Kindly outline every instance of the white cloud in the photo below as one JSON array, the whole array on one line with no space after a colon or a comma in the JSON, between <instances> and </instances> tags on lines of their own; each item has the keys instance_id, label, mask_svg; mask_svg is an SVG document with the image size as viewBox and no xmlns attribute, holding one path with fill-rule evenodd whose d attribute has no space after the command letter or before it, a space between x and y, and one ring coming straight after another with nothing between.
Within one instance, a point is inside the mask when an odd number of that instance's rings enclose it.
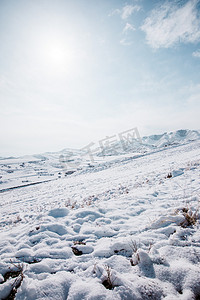
<instances>
[{"instance_id":1,"label":"white cloud","mask_svg":"<svg viewBox=\"0 0 200 300\"><path fill-rule=\"evenodd\" d=\"M200 49L192 53L193 56L199 58L200 58Z\"/></svg>"},{"instance_id":2,"label":"white cloud","mask_svg":"<svg viewBox=\"0 0 200 300\"><path fill-rule=\"evenodd\" d=\"M114 15L120 15L123 20L125 20L129 18L134 12L137 12L142 8L138 5L126 5L121 9L116 9L111 13L108 15L110 17Z\"/></svg>"},{"instance_id":3,"label":"white cloud","mask_svg":"<svg viewBox=\"0 0 200 300\"><path fill-rule=\"evenodd\" d=\"M127 32L131 31L135 31L136 30L133 25L129 24L131 23L126 23L125 28L124 26L123 33L126 34L127 34Z\"/></svg>"},{"instance_id":4,"label":"white cloud","mask_svg":"<svg viewBox=\"0 0 200 300\"><path fill-rule=\"evenodd\" d=\"M154 48L158 48L162 47L167 48L171 47L179 42L190 43L196 42L200 40L200 18L198 14L197 6L198 0L189 0L186 4L181 6L176 3L172 2L167 2L159 6L151 12L150 16L146 18L144 23L141 28L146 34L146 38L149 45Z\"/></svg>"},{"instance_id":5,"label":"white cloud","mask_svg":"<svg viewBox=\"0 0 200 300\"><path fill-rule=\"evenodd\" d=\"M123 23L124 27L122 31L122 35L126 36L124 39L124 37L120 40L120 44L124 46L128 46L132 44L133 42L128 36L131 31L135 31L136 30L134 26L127 22L127 20L134 12L138 12L141 8L141 6L137 5L126 5L121 9L116 9L108 16L119 15L123 21Z\"/></svg>"},{"instance_id":6,"label":"white cloud","mask_svg":"<svg viewBox=\"0 0 200 300\"><path fill-rule=\"evenodd\" d=\"M136 12L140 10L141 7L137 5L127 5L123 7L121 14L121 18L124 20L131 16L133 13L133 12L137 11Z\"/></svg>"},{"instance_id":7,"label":"white cloud","mask_svg":"<svg viewBox=\"0 0 200 300\"><path fill-rule=\"evenodd\" d=\"M121 14L121 10L120 9L116 9L114 10L107 16L111 17L115 15L117 15Z\"/></svg>"},{"instance_id":8,"label":"white cloud","mask_svg":"<svg viewBox=\"0 0 200 300\"><path fill-rule=\"evenodd\" d=\"M133 42L131 41L126 40L128 39L121 39L120 42L121 45L125 46L129 46L133 44Z\"/></svg>"}]
</instances>

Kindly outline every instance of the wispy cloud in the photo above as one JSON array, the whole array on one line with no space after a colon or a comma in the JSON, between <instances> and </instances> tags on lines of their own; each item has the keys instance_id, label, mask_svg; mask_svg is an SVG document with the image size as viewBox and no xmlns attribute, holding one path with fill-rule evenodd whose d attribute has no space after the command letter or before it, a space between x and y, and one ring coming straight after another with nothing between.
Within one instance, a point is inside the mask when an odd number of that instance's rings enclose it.
<instances>
[{"instance_id":1,"label":"wispy cloud","mask_svg":"<svg viewBox=\"0 0 200 300\"><path fill-rule=\"evenodd\" d=\"M111 16L116 15L120 15L121 19L124 20L128 19L134 12L138 12L141 8L141 6L137 5L126 5L121 9L116 9L110 14L108 15Z\"/></svg>"},{"instance_id":2,"label":"wispy cloud","mask_svg":"<svg viewBox=\"0 0 200 300\"><path fill-rule=\"evenodd\" d=\"M168 1L154 9L151 13L150 16L145 19L144 23L141 28L146 34L146 38L147 42L150 46L154 48L158 48L162 47L167 48L171 47L179 42L188 43L192 43L196 42L200 40L200 19L197 8L198 0L191 0L181 6L176 3Z\"/></svg>"},{"instance_id":3,"label":"wispy cloud","mask_svg":"<svg viewBox=\"0 0 200 300\"><path fill-rule=\"evenodd\" d=\"M128 38L124 38L120 40L120 44L124 46L129 46L133 44L133 41L126 39Z\"/></svg>"},{"instance_id":4,"label":"wispy cloud","mask_svg":"<svg viewBox=\"0 0 200 300\"><path fill-rule=\"evenodd\" d=\"M123 33L126 34L130 31L135 31L136 30L134 26L129 23L126 23L126 24L123 30Z\"/></svg>"},{"instance_id":5,"label":"wispy cloud","mask_svg":"<svg viewBox=\"0 0 200 300\"><path fill-rule=\"evenodd\" d=\"M199 58L200 58L200 49L192 53L193 56Z\"/></svg>"},{"instance_id":6,"label":"wispy cloud","mask_svg":"<svg viewBox=\"0 0 200 300\"><path fill-rule=\"evenodd\" d=\"M136 30L134 26L129 23L126 23L122 32L123 37L120 41L120 44L124 46L128 46L132 45L133 42L130 34L131 32Z\"/></svg>"},{"instance_id":7,"label":"wispy cloud","mask_svg":"<svg viewBox=\"0 0 200 300\"><path fill-rule=\"evenodd\" d=\"M123 7L121 14L121 18L124 20L131 16L135 11L137 12L139 11L141 7L137 5L127 5Z\"/></svg>"},{"instance_id":8,"label":"wispy cloud","mask_svg":"<svg viewBox=\"0 0 200 300\"><path fill-rule=\"evenodd\" d=\"M116 9L108 16L119 15L122 20L123 27L122 34L122 39L120 40L120 44L124 46L128 46L132 44L133 42L131 38L130 37L130 33L136 30L134 26L130 23L129 23L127 19L132 16L132 15L134 12L138 12L141 8L141 6L137 5L125 5L120 9Z\"/></svg>"},{"instance_id":9,"label":"wispy cloud","mask_svg":"<svg viewBox=\"0 0 200 300\"><path fill-rule=\"evenodd\" d=\"M113 10L110 14L109 12L108 17L112 17L112 16L121 14L121 10L120 9L117 9Z\"/></svg>"}]
</instances>

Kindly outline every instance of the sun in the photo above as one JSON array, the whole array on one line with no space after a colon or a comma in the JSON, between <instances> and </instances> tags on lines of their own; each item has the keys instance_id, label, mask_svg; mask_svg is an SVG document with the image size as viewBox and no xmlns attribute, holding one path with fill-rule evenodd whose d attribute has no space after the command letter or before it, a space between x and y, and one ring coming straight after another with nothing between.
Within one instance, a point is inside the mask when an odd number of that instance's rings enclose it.
<instances>
[{"instance_id":1,"label":"sun","mask_svg":"<svg viewBox=\"0 0 200 300\"><path fill-rule=\"evenodd\" d=\"M49 63L61 65L59 64L65 64L66 60L69 59L70 59L69 54L69 50L67 51L64 46L57 44L51 43L47 45L46 46L46 51L45 49L46 55L46 59L47 59Z\"/></svg>"},{"instance_id":2,"label":"sun","mask_svg":"<svg viewBox=\"0 0 200 300\"><path fill-rule=\"evenodd\" d=\"M57 68L71 65L73 62L74 53L73 49L73 45L65 39L60 38L55 36L51 36L49 33L49 35L41 36L38 42L37 43L37 55L39 60L40 60L42 65L48 65L49 67L53 67Z\"/></svg>"},{"instance_id":3,"label":"sun","mask_svg":"<svg viewBox=\"0 0 200 300\"><path fill-rule=\"evenodd\" d=\"M32 56L32 62L34 61L37 66L46 76L50 76L60 74L71 74L75 72L78 68L77 66L81 65L84 60L84 52L80 48L75 35L69 34L62 34L59 32L47 30L48 31L43 31L38 34L33 40L33 46L31 50Z\"/></svg>"}]
</instances>

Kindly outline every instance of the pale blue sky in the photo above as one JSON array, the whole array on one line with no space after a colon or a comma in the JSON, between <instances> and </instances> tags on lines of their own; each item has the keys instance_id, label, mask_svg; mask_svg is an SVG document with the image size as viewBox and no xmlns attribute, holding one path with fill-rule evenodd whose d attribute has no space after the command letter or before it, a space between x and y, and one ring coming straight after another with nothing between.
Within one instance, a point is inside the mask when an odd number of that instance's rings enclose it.
<instances>
[{"instance_id":1,"label":"pale blue sky","mask_svg":"<svg viewBox=\"0 0 200 300\"><path fill-rule=\"evenodd\" d=\"M1 144L0 156L29 154L47 151L57 151L67 147L81 148L92 142L137 126L140 134L145 135L184 128L199 129L200 99L200 1L156 1L140 0L136 1L98 0L0 0L0 133Z\"/></svg>"}]
</instances>

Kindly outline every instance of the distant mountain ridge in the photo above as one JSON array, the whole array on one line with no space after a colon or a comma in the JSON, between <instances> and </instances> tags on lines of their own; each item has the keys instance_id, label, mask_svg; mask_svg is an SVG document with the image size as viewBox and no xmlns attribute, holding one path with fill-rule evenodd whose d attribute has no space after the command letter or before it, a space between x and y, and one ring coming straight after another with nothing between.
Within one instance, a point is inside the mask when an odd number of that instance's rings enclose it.
<instances>
[{"instance_id":1,"label":"distant mountain ridge","mask_svg":"<svg viewBox=\"0 0 200 300\"><path fill-rule=\"evenodd\" d=\"M133 152L137 152L142 153L150 151L153 149L166 147L176 145L181 145L195 140L200 139L200 132L196 130L181 129L181 130L174 131L172 132L155 135L145 136L141 138L142 142L136 139L129 140L129 142L125 148L123 146L121 142L117 142L111 146L109 147L105 147L103 151L99 150L99 152L97 155L101 156L104 155L116 155Z\"/></svg>"},{"instance_id":2,"label":"distant mountain ridge","mask_svg":"<svg viewBox=\"0 0 200 300\"><path fill-rule=\"evenodd\" d=\"M152 135L143 137L142 140L145 144L152 145L158 147L162 147L172 145L181 144L199 139L200 137L200 132L196 130L192 130L184 129L186 130L181 129L176 131L167 133L166 131L165 133L158 135Z\"/></svg>"},{"instance_id":3,"label":"distant mountain ridge","mask_svg":"<svg viewBox=\"0 0 200 300\"><path fill-rule=\"evenodd\" d=\"M125 148L122 144L122 142L118 141L109 146L102 149L99 147L94 150L94 155L101 156L112 156L117 155L134 152L141 153L147 152L152 150L152 149L185 144L186 143L200 139L200 131L197 130L181 129L179 130L155 135L145 136L141 138L142 142L136 139L129 140ZM48 160L56 160L57 162L58 157L63 155L65 156L76 157L81 156L84 151L79 149L65 148L60 151L56 152L47 152L40 154L29 155L25 155L20 157L1 157L0 160L2 164L4 160L16 161L14 160L18 159L22 159L26 161L32 161L39 160L43 161Z\"/></svg>"}]
</instances>

